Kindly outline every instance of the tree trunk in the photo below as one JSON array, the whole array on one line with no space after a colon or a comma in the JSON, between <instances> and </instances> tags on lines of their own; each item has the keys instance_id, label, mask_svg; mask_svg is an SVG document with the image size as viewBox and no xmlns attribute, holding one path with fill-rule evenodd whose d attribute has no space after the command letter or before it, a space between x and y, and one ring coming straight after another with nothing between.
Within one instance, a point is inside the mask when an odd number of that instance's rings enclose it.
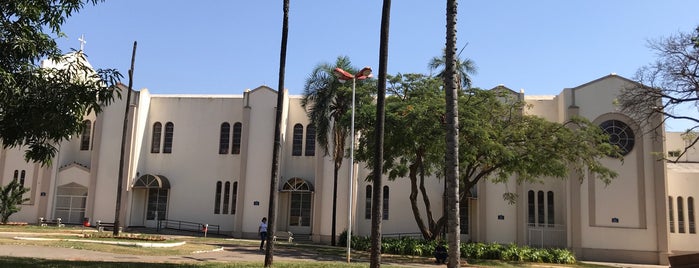
<instances>
[{"instance_id":1,"label":"tree trunk","mask_svg":"<svg viewBox=\"0 0 699 268\"><path fill-rule=\"evenodd\" d=\"M120 212L123 187L124 177L125 177L124 170L125 155L126 139L128 124L128 116L130 108L130 103L133 80L133 74L137 44L135 40L134 42L131 61L131 67L128 72L129 80L124 116L123 129L121 142L121 146L119 167L117 185L116 204L114 221L113 236L119 236L120 216Z\"/></svg>"},{"instance_id":2,"label":"tree trunk","mask_svg":"<svg viewBox=\"0 0 699 268\"><path fill-rule=\"evenodd\" d=\"M375 149L374 176L373 180L372 213L371 240L371 246L370 267L377 268L381 265L381 219L382 183L383 156L385 113L385 101L387 73L389 30L391 0L383 0L380 36L379 63L379 67L376 110L375 137L376 144Z\"/></svg>"},{"instance_id":3,"label":"tree trunk","mask_svg":"<svg viewBox=\"0 0 699 268\"><path fill-rule=\"evenodd\" d=\"M336 222L337 216L336 218L337 212L337 190L338 178L339 170L341 163L338 165L337 161L334 166L333 183L333 200L332 215L331 238L331 245L334 246L336 245Z\"/></svg>"},{"instance_id":4,"label":"tree trunk","mask_svg":"<svg viewBox=\"0 0 699 268\"><path fill-rule=\"evenodd\" d=\"M279 155L280 148L281 126L284 97L284 87L285 71L288 29L289 0L284 0L283 5L283 21L280 54L279 76L276 111L274 140L271 173L270 191L268 209L268 234L266 244L266 250L265 254L264 267L271 267L273 264L273 259L274 245L273 240L276 230L277 187L278 183Z\"/></svg>"},{"instance_id":5,"label":"tree trunk","mask_svg":"<svg viewBox=\"0 0 699 268\"><path fill-rule=\"evenodd\" d=\"M448 267L460 267L460 229L459 206L458 155L458 137L459 133L458 116L458 98L457 91L459 86L458 83L456 65L456 34L457 12L457 0L447 0L446 15L446 55L445 68L446 110L447 131L446 142L446 178L447 187L446 192L448 211L447 215L448 219Z\"/></svg>"}]
</instances>

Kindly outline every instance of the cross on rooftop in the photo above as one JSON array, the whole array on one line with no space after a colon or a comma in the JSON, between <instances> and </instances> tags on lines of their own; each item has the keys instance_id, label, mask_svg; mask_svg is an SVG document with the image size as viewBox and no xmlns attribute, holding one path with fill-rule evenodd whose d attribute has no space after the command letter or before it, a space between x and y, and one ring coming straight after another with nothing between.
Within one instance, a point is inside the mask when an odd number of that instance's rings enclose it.
<instances>
[{"instance_id":1,"label":"cross on rooftop","mask_svg":"<svg viewBox=\"0 0 699 268\"><path fill-rule=\"evenodd\" d=\"M84 45L87 43L85 39L84 38L84 34L77 40L80 41L80 51L83 51L84 49Z\"/></svg>"}]
</instances>

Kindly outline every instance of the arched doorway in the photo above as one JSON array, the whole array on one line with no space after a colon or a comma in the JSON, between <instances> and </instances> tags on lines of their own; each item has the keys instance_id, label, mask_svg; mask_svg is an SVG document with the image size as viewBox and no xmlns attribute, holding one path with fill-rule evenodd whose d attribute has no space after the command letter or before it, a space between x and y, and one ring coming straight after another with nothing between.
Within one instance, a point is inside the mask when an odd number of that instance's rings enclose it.
<instances>
[{"instance_id":1,"label":"arched doorway","mask_svg":"<svg viewBox=\"0 0 699 268\"><path fill-rule=\"evenodd\" d=\"M73 182L64 185L58 186L56 194L56 203L54 213L54 218L61 218L63 223L82 223L84 217L88 192L88 188L79 184Z\"/></svg>"},{"instance_id":2,"label":"arched doorway","mask_svg":"<svg viewBox=\"0 0 699 268\"><path fill-rule=\"evenodd\" d=\"M167 208L170 185L169 181L164 175L157 175L147 174L138 178L133 184L134 196L134 202L135 206L132 215L133 219L132 224L137 225L141 225L149 227L156 227L158 220L167 219Z\"/></svg>"},{"instance_id":3,"label":"arched doorway","mask_svg":"<svg viewBox=\"0 0 699 268\"><path fill-rule=\"evenodd\" d=\"M306 181L300 178L290 178L282 187L281 192L286 192L289 194L288 219L288 230L295 234L311 234L312 205L313 193L313 186Z\"/></svg>"}]
</instances>

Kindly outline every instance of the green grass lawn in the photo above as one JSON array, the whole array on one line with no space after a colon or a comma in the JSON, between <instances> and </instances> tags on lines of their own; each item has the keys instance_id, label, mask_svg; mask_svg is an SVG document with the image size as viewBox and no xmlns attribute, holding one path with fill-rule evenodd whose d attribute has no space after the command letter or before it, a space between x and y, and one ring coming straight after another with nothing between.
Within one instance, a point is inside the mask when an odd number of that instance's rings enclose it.
<instances>
[{"instance_id":1,"label":"green grass lawn","mask_svg":"<svg viewBox=\"0 0 699 268\"><path fill-rule=\"evenodd\" d=\"M76 241L38 241L16 240L13 236L64 238L76 239L81 234L88 231L94 232L93 228L83 228L78 226L66 227L14 226L0 225L0 232L6 234L0 236L0 245L29 245L80 249L120 254L125 254L141 256L177 256L190 255L196 252L210 251L224 247L256 247L259 242L254 240L232 239L225 237L209 237L205 238L198 235L169 237L166 242L187 242L183 245L169 248L147 248L128 246L88 243ZM31 258L4 257L0 256L0 267L153 267L157 268L162 267L263 267L263 262L218 262L212 261L193 263L147 263L125 262L72 261ZM274 260L274 267L368 267L369 252L357 251L352 253L353 264L348 264L342 261L284 261ZM345 248L319 245L295 244L291 245L283 242L275 245L276 252L282 253L286 251L309 253L313 255L328 256L332 259L342 260L345 255ZM559 265L551 264L506 262L489 260L487 261L471 260L468 265L483 267L565 267L588 268L605 267L582 264L572 265ZM381 262L400 264L419 264L433 265L433 259L421 257L393 255L384 254ZM112 238L90 238L91 240L98 239L110 240ZM385 267L401 267L399 266L381 265Z\"/></svg>"}]
</instances>

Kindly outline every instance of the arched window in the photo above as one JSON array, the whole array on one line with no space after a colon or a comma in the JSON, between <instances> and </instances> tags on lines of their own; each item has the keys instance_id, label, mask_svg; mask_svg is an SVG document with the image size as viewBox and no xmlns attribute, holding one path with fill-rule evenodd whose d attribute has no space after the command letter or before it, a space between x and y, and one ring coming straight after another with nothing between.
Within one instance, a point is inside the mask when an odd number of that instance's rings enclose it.
<instances>
[{"instance_id":1,"label":"arched window","mask_svg":"<svg viewBox=\"0 0 699 268\"><path fill-rule=\"evenodd\" d=\"M544 192L542 191L538 191L537 194L537 204L538 222L537 222L539 226L543 225L545 222L544 217L545 213L544 202Z\"/></svg>"},{"instance_id":2,"label":"arched window","mask_svg":"<svg viewBox=\"0 0 699 268\"><path fill-rule=\"evenodd\" d=\"M219 181L216 183L215 194L215 199L214 210L214 214L220 214L221 197L222 183L223 182Z\"/></svg>"},{"instance_id":3,"label":"arched window","mask_svg":"<svg viewBox=\"0 0 699 268\"><path fill-rule=\"evenodd\" d=\"M242 129L242 125L240 122L236 122L233 127L233 141L232 154L240 154L241 148Z\"/></svg>"},{"instance_id":4,"label":"arched window","mask_svg":"<svg viewBox=\"0 0 699 268\"><path fill-rule=\"evenodd\" d=\"M160 122L156 122L153 126L152 135L152 144L151 153L160 153L160 148L162 132L162 126Z\"/></svg>"},{"instance_id":5,"label":"arched window","mask_svg":"<svg viewBox=\"0 0 699 268\"><path fill-rule=\"evenodd\" d=\"M303 126L300 124L295 124L293 128L293 135L292 152L292 156L301 156L302 154L303 130Z\"/></svg>"},{"instance_id":6,"label":"arched window","mask_svg":"<svg viewBox=\"0 0 699 268\"><path fill-rule=\"evenodd\" d=\"M678 221L678 232L681 233L685 233L684 213L683 204L683 198L681 197L677 197L677 201Z\"/></svg>"},{"instance_id":7,"label":"arched window","mask_svg":"<svg viewBox=\"0 0 699 268\"><path fill-rule=\"evenodd\" d=\"M13 179L16 180L19 178L19 170L15 170L14 172Z\"/></svg>"},{"instance_id":8,"label":"arched window","mask_svg":"<svg viewBox=\"0 0 699 268\"><path fill-rule=\"evenodd\" d=\"M367 185L366 187L365 198L365 219L371 219L371 212L372 192L372 187L371 185Z\"/></svg>"},{"instance_id":9,"label":"arched window","mask_svg":"<svg viewBox=\"0 0 699 268\"><path fill-rule=\"evenodd\" d=\"M24 186L25 182L25 176L26 174L25 170L22 170L20 174L20 178L19 182L21 186Z\"/></svg>"},{"instance_id":10,"label":"arched window","mask_svg":"<svg viewBox=\"0 0 699 268\"><path fill-rule=\"evenodd\" d=\"M222 214L228 214L228 210L230 199L230 182L227 181L225 184L224 192L223 205L223 210Z\"/></svg>"},{"instance_id":11,"label":"arched window","mask_svg":"<svg viewBox=\"0 0 699 268\"><path fill-rule=\"evenodd\" d=\"M693 200L694 201L693 197L688 197L687 200L688 221L689 225L689 233L691 234L695 234L696 232L695 221L694 204Z\"/></svg>"},{"instance_id":12,"label":"arched window","mask_svg":"<svg viewBox=\"0 0 699 268\"><path fill-rule=\"evenodd\" d=\"M635 140L634 134L632 130L628 125L621 121L617 120L607 120L600 125L604 132L606 132L609 136L609 143L618 146L621 150L621 154L626 155L632 150L634 146Z\"/></svg>"},{"instance_id":13,"label":"arched window","mask_svg":"<svg viewBox=\"0 0 699 268\"><path fill-rule=\"evenodd\" d=\"M388 186L384 186L383 189L383 212L382 219L384 220L388 220L389 216L389 188Z\"/></svg>"},{"instance_id":14,"label":"arched window","mask_svg":"<svg viewBox=\"0 0 699 268\"><path fill-rule=\"evenodd\" d=\"M81 143L80 150L90 150L91 127L92 125L90 120L85 120L84 122L83 120L84 128L81 137Z\"/></svg>"},{"instance_id":15,"label":"arched window","mask_svg":"<svg viewBox=\"0 0 699 268\"><path fill-rule=\"evenodd\" d=\"M531 226L535 226L536 216L535 218L536 213L535 208L535 193L533 190L529 190L528 193L528 204L527 202L528 208L528 225Z\"/></svg>"},{"instance_id":16,"label":"arched window","mask_svg":"<svg viewBox=\"0 0 699 268\"><path fill-rule=\"evenodd\" d=\"M238 182L234 182L233 184L232 197L231 214L235 214L236 212L237 198Z\"/></svg>"},{"instance_id":17,"label":"arched window","mask_svg":"<svg viewBox=\"0 0 699 268\"><path fill-rule=\"evenodd\" d=\"M227 122L221 123L220 130L219 150L219 154L228 154L230 146L230 124Z\"/></svg>"},{"instance_id":18,"label":"arched window","mask_svg":"<svg viewBox=\"0 0 699 268\"><path fill-rule=\"evenodd\" d=\"M669 222L670 228L670 232L672 233L675 233L674 211L673 200L673 199L670 195L668 198Z\"/></svg>"},{"instance_id":19,"label":"arched window","mask_svg":"<svg viewBox=\"0 0 699 268\"><path fill-rule=\"evenodd\" d=\"M469 225L470 221L469 212L469 200L470 199L466 198L461 202L459 202L460 225L460 233L463 234L469 234Z\"/></svg>"},{"instance_id":20,"label":"arched window","mask_svg":"<svg viewBox=\"0 0 699 268\"><path fill-rule=\"evenodd\" d=\"M548 191L547 194L547 223L549 227L553 227L555 223L555 215L554 198L554 194L552 191Z\"/></svg>"},{"instance_id":21,"label":"arched window","mask_svg":"<svg viewBox=\"0 0 699 268\"><path fill-rule=\"evenodd\" d=\"M165 126L165 131L163 147L163 153L168 153L168 154L172 152L174 129L174 124L171 122L167 122Z\"/></svg>"},{"instance_id":22,"label":"arched window","mask_svg":"<svg viewBox=\"0 0 699 268\"><path fill-rule=\"evenodd\" d=\"M306 139L305 152L305 156L314 156L315 154L315 128L313 124L309 124L306 128Z\"/></svg>"}]
</instances>

